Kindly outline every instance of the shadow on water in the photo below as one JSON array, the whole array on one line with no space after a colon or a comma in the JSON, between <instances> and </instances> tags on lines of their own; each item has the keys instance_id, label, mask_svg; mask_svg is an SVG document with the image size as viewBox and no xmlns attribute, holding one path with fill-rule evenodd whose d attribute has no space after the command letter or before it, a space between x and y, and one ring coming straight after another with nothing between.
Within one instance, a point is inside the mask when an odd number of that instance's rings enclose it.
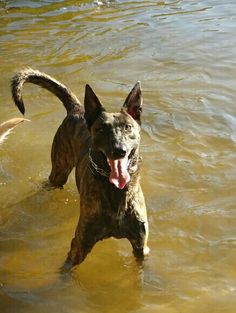
<instances>
[{"instance_id":1,"label":"shadow on water","mask_svg":"<svg viewBox=\"0 0 236 313\"><path fill-rule=\"evenodd\" d=\"M2 211L0 229L1 234L0 245L3 255L2 262L5 267L5 275L9 276L10 273L16 271L11 283L20 281L15 276L17 272L20 279L24 280L23 275L24 270L28 271L32 270L36 274L41 274L59 252L63 242L65 243L66 232L71 230L78 214L78 195L75 196L71 190L67 189L60 190L56 189L46 190L45 185L29 195L24 196L24 198L10 205ZM27 282L29 277L25 277ZM33 279L32 284L34 285Z\"/></svg>"},{"instance_id":2,"label":"shadow on water","mask_svg":"<svg viewBox=\"0 0 236 313\"><path fill-rule=\"evenodd\" d=\"M91 261L75 269L69 274L61 276L58 275L54 281L45 283L44 286L28 288L14 288L6 286L2 287L0 294L4 294L5 300L8 299L15 305L20 304L20 308L19 312L30 312L34 308L34 312L40 312L41 309L59 309L60 312L68 312L68 310L74 310L84 312L96 312L96 310L101 310L104 312L111 312L111 310L115 312L130 312L130 310L140 310L143 305L143 296L145 292L145 283L144 279L145 273L145 268L141 269L130 260L124 265L124 258L116 256L116 262L112 263L106 261L101 264ZM158 296L158 291L156 287L156 296ZM115 275L108 274L113 272ZM159 291L161 292L159 284Z\"/></svg>"},{"instance_id":3,"label":"shadow on water","mask_svg":"<svg viewBox=\"0 0 236 313\"><path fill-rule=\"evenodd\" d=\"M1 259L0 280L1 284L0 293L5 307L9 302L14 306L20 305L20 312L30 312L33 308L36 313L45 307L43 303L46 299L48 309L57 309L62 304L61 312L68 312L65 308L76 309L81 308L83 312L96 310L102 307L109 312L117 302L117 312L128 312L131 308L139 310L142 306L142 293L149 284L156 284L155 291L161 290L159 279L149 266L149 257L141 264L137 263L133 257L129 243L122 240L109 239L97 244L85 262L66 273L61 273L60 268L66 257L78 217L78 195L71 189L51 189L44 183L37 191L10 205L7 209L9 215L4 217L0 226L0 239ZM34 306L37 306L36 312Z\"/></svg>"}]
</instances>

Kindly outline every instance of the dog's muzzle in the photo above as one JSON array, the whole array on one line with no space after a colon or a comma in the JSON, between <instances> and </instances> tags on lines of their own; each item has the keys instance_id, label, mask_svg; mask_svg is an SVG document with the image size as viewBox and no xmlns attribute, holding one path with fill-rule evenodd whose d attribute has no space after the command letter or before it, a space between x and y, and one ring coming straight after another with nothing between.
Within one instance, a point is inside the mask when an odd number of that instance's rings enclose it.
<instances>
[{"instance_id":1,"label":"dog's muzzle","mask_svg":"<svg viewBox=\"0 0 236 313\"><path fill-rule=\"evenodd\" d=\"M139 158L138 158L134 156L134 152L133 151L128 155L126 155L122 158L115 159L107 158L107 162L110 168L110 172L106 171L98 166L94 161L91 155L91 149L89 153L90 165L90 169L94 174L94 170L99 174L101 175L109 178L109 181L119 189L124 189L124 188L129 182L131 178L130 175L136 172L138 168L138 164L141 160L140 156Z\"/></svg>"},{"instance_id":2,"label":"dog's muzzle","mask_svg":"<svg viewBox=\"0 0 236 313\"><path fill-rule=\"evenodd\" d=\"M110 183L114 184L117 188L122 189L127 185L130 180L130 175L128 170L129 166L130 159L128 159L128 155L124 157L119 159L114 160L108 158L107 161L109 165L111 170L109 178Z\"/></svg>"}]
</instances>

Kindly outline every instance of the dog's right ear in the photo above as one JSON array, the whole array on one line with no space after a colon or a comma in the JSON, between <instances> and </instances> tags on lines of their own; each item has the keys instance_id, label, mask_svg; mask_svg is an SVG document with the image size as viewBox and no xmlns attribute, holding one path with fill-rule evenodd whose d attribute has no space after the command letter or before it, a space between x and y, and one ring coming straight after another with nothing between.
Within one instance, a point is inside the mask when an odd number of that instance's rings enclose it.
<instances>
[{"instance_id":1,"label":"dog's right ear","mask_svg":"<svg viewBox=\"0 0 236 313\"><path fill-rule=\"evenodd\" d=\"M85 95L84 102L85 114L84 116L87 123L88 128L90 129L92 125L101 113L105 111L105 110L94 92L91 87L87 84L85 88Z\"/></svg>"}]
</instances>

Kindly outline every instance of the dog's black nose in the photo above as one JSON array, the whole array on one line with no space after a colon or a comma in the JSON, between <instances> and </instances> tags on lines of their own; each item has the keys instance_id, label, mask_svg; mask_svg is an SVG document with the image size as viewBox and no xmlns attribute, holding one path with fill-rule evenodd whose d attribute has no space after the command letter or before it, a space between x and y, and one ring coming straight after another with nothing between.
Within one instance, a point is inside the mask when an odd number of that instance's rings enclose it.
<instances>
[{"instance_id":1,"label":"dog's black nose","mask_svg":"<svg viewBox=\"0 0 236 313\"><path fill-rule=\"evenodd\" d=\"M113 149L112 155L114 159L122 158L125 157L127 151L126 150L124 147L117 147Z\"/></svg>"}]
</instances>

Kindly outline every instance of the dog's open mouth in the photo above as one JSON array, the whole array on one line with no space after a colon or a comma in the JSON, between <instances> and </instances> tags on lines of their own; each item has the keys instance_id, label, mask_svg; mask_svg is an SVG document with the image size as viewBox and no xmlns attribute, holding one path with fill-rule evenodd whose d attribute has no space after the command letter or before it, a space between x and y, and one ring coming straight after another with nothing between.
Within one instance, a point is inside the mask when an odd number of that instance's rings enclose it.
<instances>
[{"instance_id":1,"label":"dog's open mouth","mask_svg":"<svg viewBox=\"0 0 236 313\"><path fill-rule=\"evenodd\" d=\"M128 171L129 162L129 158L128 155L123 158L117 159L116 160L110 159L108 157L107 161L109 165L111 170L109 178L110 183L114 184L117 188L122 189L125 187L130 180L130 175Z\"/></svg>"}]
</instances>

